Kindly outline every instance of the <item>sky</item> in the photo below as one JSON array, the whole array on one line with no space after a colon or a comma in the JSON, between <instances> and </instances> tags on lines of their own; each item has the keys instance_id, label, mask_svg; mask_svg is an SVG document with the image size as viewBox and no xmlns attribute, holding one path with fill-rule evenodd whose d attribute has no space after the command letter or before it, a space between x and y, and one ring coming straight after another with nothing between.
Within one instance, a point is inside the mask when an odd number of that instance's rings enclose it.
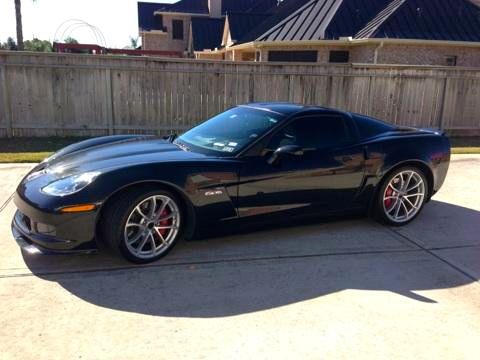
<instances>
[{"instance_id":1,"label":"sky","mask_svg":"<svg viewBox=\"0 0 480 360\"><path fill-rule=\"evenodd\" d=\"M22 0L22 13L24 40L28 40L34 37L44 40L54 41L55 33L58 40L70 36L82 43L94 43L108 47L121 48L130 45L130 37L138 38L137 0L35 0ZM0 42L4 42L10 36L16 39L16 32L14 0L0 0ZM104 44L99 33L96 37L90 27L85 26L82 22L90 24L98 28L105 39L106 44ZM145 2L163 2L168 3L175 2L175 0L163 0L157 1L141 0ZM73 19L77 20L68 22L62 26L64 22Z\"/></svg>"}]
</instances>

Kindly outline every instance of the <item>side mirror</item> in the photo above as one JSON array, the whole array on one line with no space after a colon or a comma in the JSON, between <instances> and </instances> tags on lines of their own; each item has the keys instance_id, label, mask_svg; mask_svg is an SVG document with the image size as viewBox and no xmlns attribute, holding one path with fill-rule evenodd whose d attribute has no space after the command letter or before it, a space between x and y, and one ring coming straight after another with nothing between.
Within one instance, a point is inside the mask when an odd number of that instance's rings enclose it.
<instances>
[{"instance_id":1,"label":"side mirror","mask_svg":"<svg viewBox=\"0 0 480 360\"><path fill-rule=\"evenodd\" d=\"M304 154L303 148L297 145L286 145L278 148L272 155L268 160L268 164L272 165L276 163L280 158L286 155L295 156L303 156Z\"/></svg>"}]
</instances>

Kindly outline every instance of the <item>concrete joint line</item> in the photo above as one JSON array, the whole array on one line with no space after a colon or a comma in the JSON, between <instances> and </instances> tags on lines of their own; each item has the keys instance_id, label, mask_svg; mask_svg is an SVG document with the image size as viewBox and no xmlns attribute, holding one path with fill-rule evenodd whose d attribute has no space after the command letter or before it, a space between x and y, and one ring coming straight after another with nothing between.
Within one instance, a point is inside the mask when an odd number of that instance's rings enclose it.
<instances>
[{"instance_id":1,"label":"concrete joint line","mask_svg":"<svg viewBox=\"0 0 480 360\"><path fill-rule=\"evenodd\" d=\"M175 263L168 263L153 265L137 265L111 268L109 269L92 269L68 271L58 271L16 274L6 275L0 275L0 280L3 279L34 276L47 276L70 275L93 273L110 273L128 270L152 269L159 268L184 266L195 265L206 265L219 264L238 263L264 261L285 260L291 259L314 258L337 256L366 255L383 254L412 253L421 251L421 249L402 249L400 250L389 250L367 251L346 252L338 253L313 254L305 255L290 255L280 256L258 257L231 259L187 261Z\"/></svg>"},{"instance_id":2,"label":"concrete joint line","mask_svg":"<svg viewBox=\"0 0 480 360\"><path fill-rule=\"evenodd\" d=\"M474 282L480 284L480 280L470 273L449 261L434 253L433 250L426 248L412 239L402 234L393 228L387 227L391 232L403 238L423 251L434 257L444 263L450 267L468 278ZM438 248L434 250L440 250L444 248Z\"/></svg>"}]
</instances>

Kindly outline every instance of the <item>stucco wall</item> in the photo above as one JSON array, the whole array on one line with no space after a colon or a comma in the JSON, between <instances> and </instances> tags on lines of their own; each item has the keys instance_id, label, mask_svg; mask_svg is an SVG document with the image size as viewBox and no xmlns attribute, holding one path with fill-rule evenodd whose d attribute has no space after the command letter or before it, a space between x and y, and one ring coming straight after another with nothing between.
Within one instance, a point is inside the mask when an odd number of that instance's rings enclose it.
<instances>
[{"instance_id":1,"label":"stucco wall","mask_svg":"<svg viewBox=\"0 0 480 360\"><path fill-rule=\"evenodd\" d=\"M182 52L186 51L188 47L188 41L191 18L190 16L173 15L163 15L163 24L166 29L166 33L161 33L156 31L146 32L142 32L142 48L146 50L177 51ZM172 26L172 20L183 20L184 24L184 36L183 40L173 39Z\"/></svg>"},{"instance_id":2,"label":"stucco wall","mask_svg":"<svg viewBox=\"0 0 480 360\"><path fill-rule=\"evenodd\" d=\"M324 46L284 46L263 48L257 49L261 54L261 61L268 61L268 51L283 50L318 50L318 63L328 63L329 59L329 52L333 50L346 50L350 51L350 62L355 63L374 63L375 59L375 50L378 54L376 63L384 64L434 65L447 66L447 57L452 56L457 56L457 66L466 67L480 67L480 48L461 46L429 45L422 46L416 45L385 45L381 47L373 45L337 46L326 45Z\"/></svg>"},{"instance_id":3,"label":"stucco wall","mask_svg":"<svg viewBox=\"0 0 480 360\"><path fill-rule=\"evenodd\" d=\"M329 61L330 51L341 51L343 50L350 51L350 62L359 63L369 63L373 62L374 56L375 47L371 46L354 47L342 46L303 46L301 47L290 46L286 47L272 47L260 49L261 57L261 61L268 61L268 51L285 50L314 50L318 51L317 63L328 63Z\"/></svg>"},{"instance_id":4,"label":"stucco wall","mask_svg":"<svg viewBox=\"0 0 480 360\"><path fill-rule=\"evenodd\" d=\"M223 60L223 54L219 53L200 53L195 56L196 58L196 59L215 60Z\"/></svg>"},{"instance_id":5,"label":"stucco wall","mask_svg":"<svg viewBox=\"0 0 480 360\"><path fill-rule=\"evenodd\" d=\"M329 56L329 50L349 50L345 47L328 47L324 46L320 47L316 46L282 46L280 47L274 47L262 48L258 51L260 51L260 61L268 61L268 52L271 51L288 51L288 50L292 51L301 50L301 51L306 50L314 50L318 51L318 56L317 61L320 63L327 63Z\"/></svg>"},{"instance_id":6,"label":"stucco wall","mask_svg":"<svg viewBox=\"0 0 480 360\"><path fill-rule=\"evenodd\" d=\"M358 46L352 47L350 48L351 56L351 61L354 63L374 63L375 53L376 46L372 45L364 45L362 46Z\"/></svg>"},{"instance_id":7,"label":"stucco wall","mask_svg":"<svg viewBox=\"0 0 480 360\"><path fill-rule=\"evenodd\" d=\"M457 56L457 66L472 67L480 67L480 48L447 46L424 46L402 45L386 45L378 51L378 63L389 64L433 65L438 65L442 66L447 65L447 56Z\"/></svg>"}]
</instances>

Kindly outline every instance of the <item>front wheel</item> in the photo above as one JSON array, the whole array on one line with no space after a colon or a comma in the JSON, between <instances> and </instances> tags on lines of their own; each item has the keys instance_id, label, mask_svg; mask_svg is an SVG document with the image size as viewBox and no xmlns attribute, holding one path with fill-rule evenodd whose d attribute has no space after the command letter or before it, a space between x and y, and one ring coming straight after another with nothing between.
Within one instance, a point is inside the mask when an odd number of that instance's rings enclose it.
<instances>
[{"instance_id":1,"label":"front wheel","mask_svg":"<svg viewBox=\"0 0 480 360\"><path fill-rule=\"evenodd\" d=\"M405 167L396 170L386 178L378 192L375 201L375 213L378 220L389 225L399 226L407 224L416 218L423 208L428 196L428 189L426 177L420 169L413 167Z\"/></svg>"},{"instance_id":2,"label":"front wheel","mask_svg":"<svg viewBox=\"0 0 480 360\"><path fill-rule=\"evenodd\" d=\"M117 251L128 260L137 263L146 263L154 261L164 256L173 248L179 237L182 224L182 217L180 204L176 197L168 191L161 190L149 191L151 192L133 191L125 194L112 203L105 214L103 232L107 242L113 250Z\"/></svg>"}]
</instances>

